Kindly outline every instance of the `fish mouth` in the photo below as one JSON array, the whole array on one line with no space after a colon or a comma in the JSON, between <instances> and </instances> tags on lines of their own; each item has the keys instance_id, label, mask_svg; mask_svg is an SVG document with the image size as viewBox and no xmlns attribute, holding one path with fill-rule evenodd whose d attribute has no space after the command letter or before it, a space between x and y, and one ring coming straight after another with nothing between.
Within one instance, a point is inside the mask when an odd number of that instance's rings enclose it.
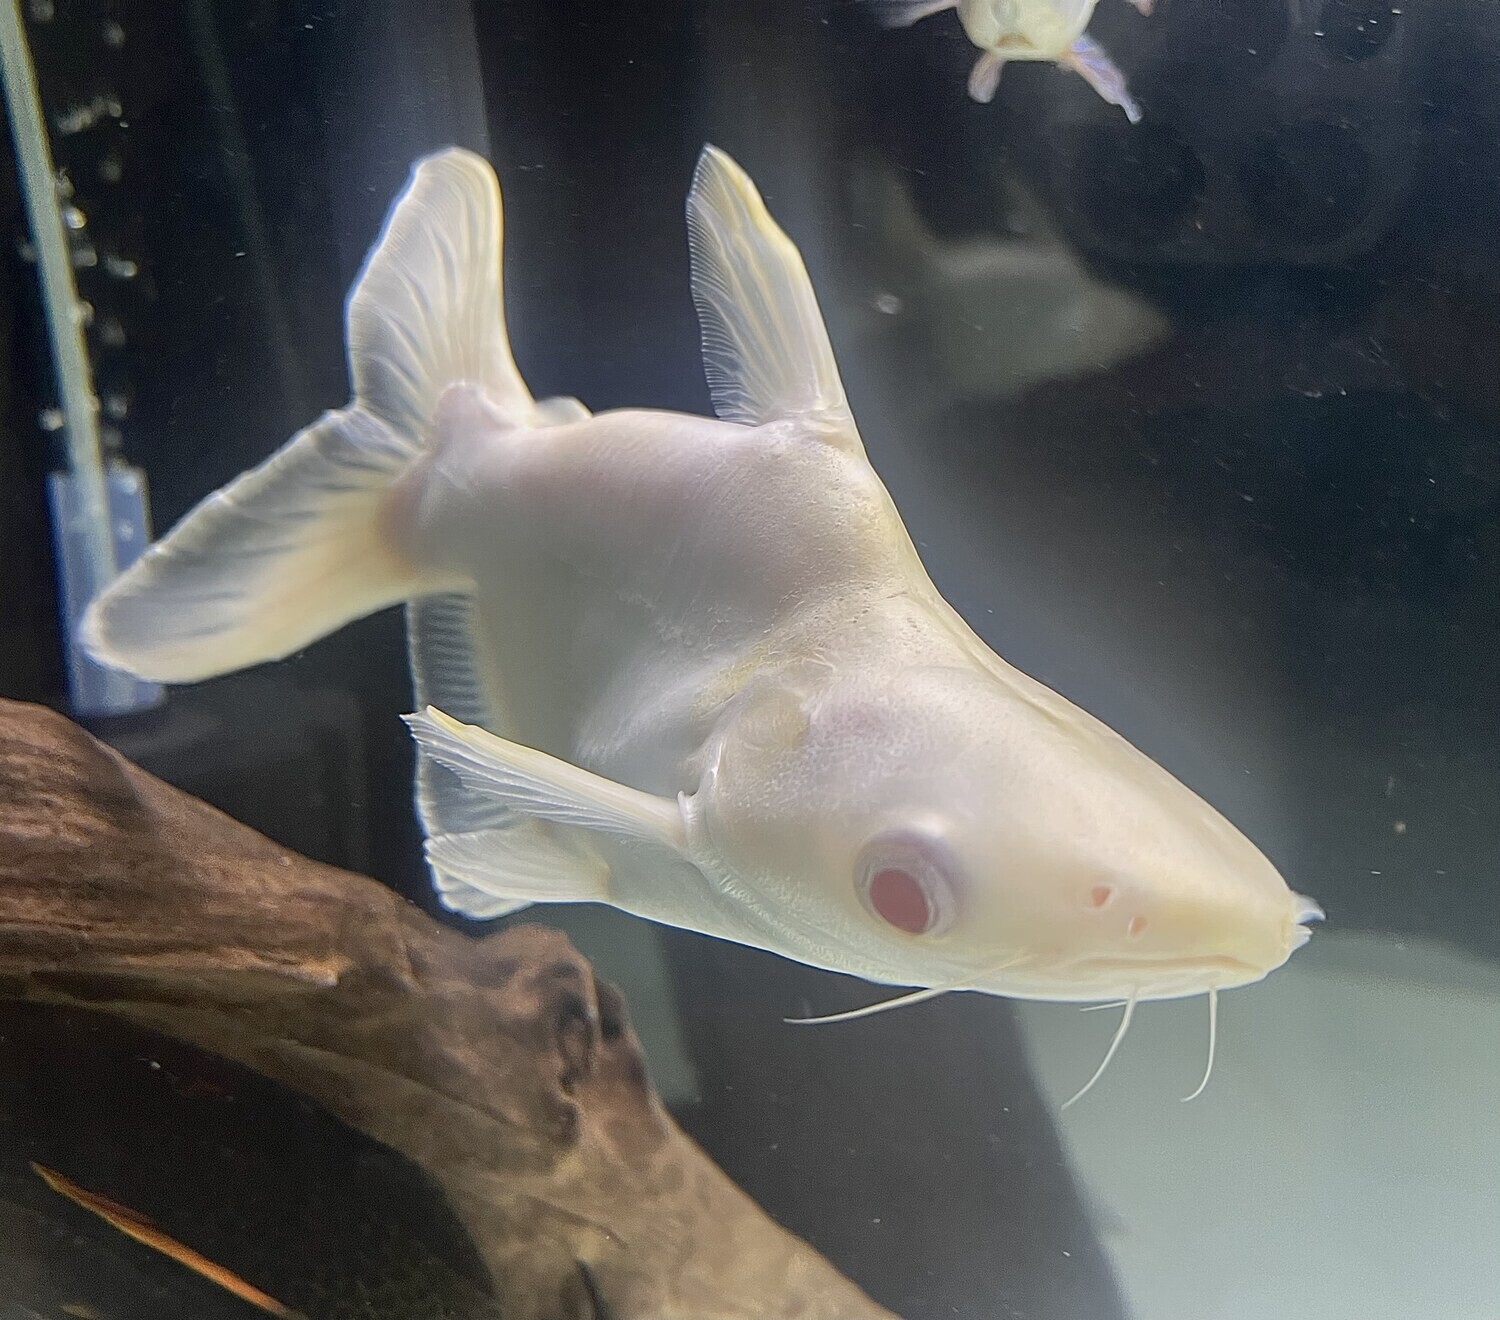
<instances>
[{"instance_id":1,"label":"fish mouth","mask_svg":"<svg viewBox=\"0 0 1500 1320\"><path fill-rule=\"evenodd\" d=\"M1305 895L1296 894L1295 898L1297 906L1292 918L1293 923L1290 935L1290 944L1289 953L1299 949L1309 941L1313 933L1308 923L1318 923L1326 920L1326 913L1317 901Z\"/></svg>"},{"instance_id":2,"label":"fish mouth","mask_svg":"<svg viewBox=\"0 0 1500 1320\"><path fill-rule=\"evenodd\" d=\"M1165 958L1144 955L1139 957L1110 955L1084 957L1073 962L1070 967L1079 969L1130 972L1139 970L1145 972L1157 971L1171 973L1182 971L1222 972L1230 974L1262 970L1257 964L1228 955L1215 955L1191 957Z\"/></svg>"},{"instance_id":3,"label":"fish mouth","mask_svg":"<svg viewBox=\"0 0 1500 1320\"><path fill-rule=\"evenodd\" d=\"M1112 955L1085 959L1073 965L1075 969L1087 975L1116 978L1141 986L1143 995L1147 987L1162 983L1194 982L1198 993L1213 987L1228 988L1262 979L1271 969L1262 964L1227 955L1216 955L1178 958L1122 957Z\"/></svg>"},{"instance_id":4,"label":"fish mouth","mask_svg":"<svg viewBox=\"0 0 1500 1320\"><path fill-rule=\"evenodd\" d=\"M1244 958L1229 954L1212 954L1181 957L1163 957L1146 953L1138 955L1116 952L1100 955L1087 955L1057 968L1063 977L1073 972L1086 976L1128 977L1139 980L1144 998L1148 987L1158 980L1175 983L1185 978L1196 978L1196 989L1187 993L1202 993L1211 988L1230 988L1258 981L1280 966L1311 939L1313 932L1309 923L1324 921L1325 913L1316 900L1296 894L1296 906L1278 957L1273 961Z\"/></svg>"},{"instance_id":5,"label":"fish mouth","mask_svg":"<svg viewBox=\"0 0 1500 1320\"><path fill-rule=\"evenodd\" d=\"M1266 977L1273 968L1228 955L1172 958L1101 955L1070 959L1052 966L1034 965L1017 968L1014 981L993 991L1014 998L1089 1003L1134 997L1139 1001L1180 998L1252 984Z\"/></svg>"},{"instance_id":6,"label":"fish mouth","mask_svg":"<svg viewBox=\"0 0 1500 1320\"><path fill-rule=\"evenodd\" d=\"M974 988L1012 998L1043 1001L1093 1003L1133 997L1139 1001L1183 998L1256 984L1285 963L1314 933L1308 923L1324 920L1324 911L1315 900L1296 894L1296 904L1275 956L1245 957L1222 953L1176 956L1118 950L1102 953L1026 957L995 981Z\"/></svg>"}]
</instances>

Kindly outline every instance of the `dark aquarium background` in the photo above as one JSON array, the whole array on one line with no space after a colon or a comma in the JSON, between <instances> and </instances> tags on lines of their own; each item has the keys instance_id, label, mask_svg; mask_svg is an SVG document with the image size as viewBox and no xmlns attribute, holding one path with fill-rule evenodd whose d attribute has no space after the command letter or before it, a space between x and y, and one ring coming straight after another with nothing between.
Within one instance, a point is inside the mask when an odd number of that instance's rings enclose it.
<instances>
[{"instance_id":1,"label":"dark aquarium background","mask_svg":"<svg viewBox=\"0 0 1500 1320\"><path fill-rule=\"evenodd\" d=\"M1056 1111L1097 1062L1114 1022L1068 1008L953 996L849 1026L799 1030L782 1019L868 1002L871 988L756 952L590 910L545 910L625 992L677 1118L766 1209L902 1317L1040 1320L1492 1320L1500 1306L1500 1064L1500 8L1483 0L1160 0L1154 17L1102 0L1091 30L1123 66L1146 116L1137 127L1054 67L1011 65L991 106L964 95L974 52L951 13L887 32L854 0L434 0L31 2L24 8L56 155L98 261L78 265L108 449L146 472L158 531L348 393L340 325L345 291L416 156L454 142L493 159L507 198L506 300L517 361L536 394L706 412L682 206L698 149L713 141L744 164L807 259L867 446L944 593L1000 654L1106 720L1225 812L1329 915L1309 947L1265 984L1224 997L1215 1080L1191 1106L1208 1032L1202 1003L1148 1005L1106 1080L1076 1109ZM410 801L409 685L400 612L388 610L277 665L172 692L159 708L89 726L144 766L289 846L377 877L434 912ZM44 476L58 464L51 373L15 171L0 168L4 439L0 446L0 694L67 707Z\"/></svg>"}]
</instances>

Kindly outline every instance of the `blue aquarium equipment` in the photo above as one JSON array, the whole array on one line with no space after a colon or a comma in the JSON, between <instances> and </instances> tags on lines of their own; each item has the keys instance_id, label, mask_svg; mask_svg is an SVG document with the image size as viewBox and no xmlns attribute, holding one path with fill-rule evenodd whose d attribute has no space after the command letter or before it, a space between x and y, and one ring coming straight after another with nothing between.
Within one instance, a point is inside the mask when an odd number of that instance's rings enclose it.
<instances>
[{"instance_id":1,"label":"blue aquarium equipment","mask_svg":"<svg viewBox=\"0 0 1500 1320\"><path fill-rule=\"evenodd\" d=\"M161 698L160 687L96 665L77 641L77 625L90 601L144 550L150 539L145 474L124 464L104 462L98 427L98 408L84 335L85 310L73 280L73 261L34 70L17 0L0 2L0 60L6 104L35 251L42 303L54 367L66 467L49 476L49 495L60 595L60 615L72 710L79 715L123 714L155 705Z\"/></svg>"}]
</instances>

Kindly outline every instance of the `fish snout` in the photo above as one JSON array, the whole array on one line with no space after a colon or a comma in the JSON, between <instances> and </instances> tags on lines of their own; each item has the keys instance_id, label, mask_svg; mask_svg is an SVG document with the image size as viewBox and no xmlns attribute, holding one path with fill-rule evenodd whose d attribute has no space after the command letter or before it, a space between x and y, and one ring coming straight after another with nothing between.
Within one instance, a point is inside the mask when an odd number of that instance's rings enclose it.
<instances>
[{"instance_id":1,"label":"fish snout","mask_svg":"<svg viewBox=\"0 0 1500 1320\"><path fill-rule=\"evenodd\" d=\"M1195 923L1199 937L1196 943L1204 956L1240 965L1256 979L1279 967L1312 936L1306 922L1323 919L1322 909L1314 902L1288 890L1278 896L1255 895L1208 903L1186 920Z\"/></svg>"},{"instance_id":2,"label":"fish snout","mask_svg":"<svg viewBox=\"0 0 1500 1320\"><path fill-rule=\"evenodd\" d=\"M1311 935L1304 922L1321 919L1321 909L1313 902L1289 891L1281 902L1272 895L1118 895L1100 912L1099 953L1091 961L1100 972L1108 968L1126 992L1133 985L1143 992L1186 993L1253 983L1284 963Z\"/></svg>"}]
</instances>

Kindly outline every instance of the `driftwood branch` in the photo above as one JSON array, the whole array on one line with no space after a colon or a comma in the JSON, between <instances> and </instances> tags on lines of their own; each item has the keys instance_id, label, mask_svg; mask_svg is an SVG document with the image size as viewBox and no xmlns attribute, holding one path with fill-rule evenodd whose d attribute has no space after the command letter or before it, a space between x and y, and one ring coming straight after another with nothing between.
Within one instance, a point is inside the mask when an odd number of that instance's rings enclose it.
<instances>
[{"instance_id":1,"label":"driftwood branch","mask_svg":"<svg viewBox=\"0 0 1500 1320\"><path fill-rule=\"evenodd\" d=\"M620 998L558 932L528 925L478 940L446 928L372 880L310 862L148 775L62 717L38 707L0 701L0 990L12 998L93 1007L236 1060L307 1095L354 1127L412 1158L439 1182L490 1267L506 1317L573 1315L579 1261L586 1263L612 1315L652 1320L764 1317L848 1320L891 1318L806 1245L773 1223L675 1126L654 1092Z\"/></svg>"}]
</instances>

